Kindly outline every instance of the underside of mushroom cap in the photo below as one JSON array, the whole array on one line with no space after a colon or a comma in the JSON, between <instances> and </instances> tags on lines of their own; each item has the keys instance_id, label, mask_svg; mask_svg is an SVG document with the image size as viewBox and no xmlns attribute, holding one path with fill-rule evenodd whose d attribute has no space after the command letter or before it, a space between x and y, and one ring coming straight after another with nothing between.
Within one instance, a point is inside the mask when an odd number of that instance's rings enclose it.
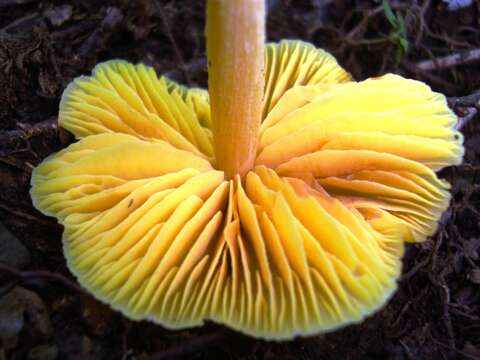
<instances>
[{"instance_id":1,"label":"underside of mushroom cap","mask_svg":"<svg viewBox=\"0 0 480 360\"><path fill-rule=\"evenodd\" d=\"M59 123L80 141L46 159L33 173L31 194L35 206L46 215L55 216L64 227L63 242L68 265L81 284L99 298L132 319L150 319L173 329L194 326L211 319L248 334L269 339L284 339L331 330L362 319L383 305L396 288L405 241L422 241L434 232L439 218L449 203L448 183L438 179L434 171L460 162L463 154L462 135L453 129L456 119L445 103L445 98L422 83L390 75L355 83L329 54L303 42L287 41L266 46L265 98L255 167L242 178L226 179L224 172L216 170L208 94L201 89L189 90L156 75L152 68L116 60L98 65L91 76L78 78L66 90L61 101Z\"/></svg>"}]
</instances>

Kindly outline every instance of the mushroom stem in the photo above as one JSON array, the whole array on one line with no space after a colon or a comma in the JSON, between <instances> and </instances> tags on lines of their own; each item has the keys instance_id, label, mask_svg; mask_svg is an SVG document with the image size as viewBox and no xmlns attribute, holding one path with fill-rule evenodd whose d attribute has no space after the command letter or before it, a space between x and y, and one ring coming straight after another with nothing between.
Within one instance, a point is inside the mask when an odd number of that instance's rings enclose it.
<instances>
[{"instance_id":1,"label":"mushroom stem","mask_svg":"<svg viewBox=\"0 0 480 360\"><path fill-rule=\"evenodd\" d=\"M241 177L253 167L256 152L258 135L261 119L264 82L265 0L209 0L207 6L207 25L206 30L209 73L209 88L215 152L217 164L217 168L224 170L227 177L231 179L238 173Z\"/></svg>"}]
</instances>

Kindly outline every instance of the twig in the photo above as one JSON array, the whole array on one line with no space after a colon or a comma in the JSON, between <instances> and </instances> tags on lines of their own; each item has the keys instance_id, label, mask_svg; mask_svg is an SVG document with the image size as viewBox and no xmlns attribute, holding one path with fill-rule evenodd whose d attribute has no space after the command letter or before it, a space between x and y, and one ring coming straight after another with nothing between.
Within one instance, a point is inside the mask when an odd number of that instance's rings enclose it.
<instances>
[{"instance_id":1,"label":"twig","mask_svg":"<svg viewBox=\"0 0 480 360\"><path fill-rule=\"evenodd\" d=\"M37 279L43 279L56 282L61 284L67 288L78 293L87 294L87 292L77 284L66 277L60 274L48 271L20 271L5 265L0 264L0 272L5 272L10 276L22 282L28 283L33 281Z\"/></svg>"},{"instance_id":2,"label":"twig","mask_svg":"<svg viewBox=\"0 0 480 360\"><path fill-rule=\"evenodd\" d=\"M455 353L462 355L465 359L478 360L478 357L474 354L470 354L466 352L455 348L456 349L453 349ZM432 340L436 343L436 344L445 348L449 348L449 345L444 344L441 342L435 339ZM450 359L454 359L455 358L451 353Z\"/></svg>"},{"instance_id":3,"label":"twig","mask_svg":"<svg viewBox=\"0 0 480 360\"><path fill-rule=\"evenodd\" d=\"M154 3L159 13L165 33L169 40L172 46L178 63L184 77L186 81L189 86L191 85L191 80L186 67L184 59L177 45L172 33L170 26L169 26L165 12L163 10L162 6L159 5L158 1L155 1Z\"/></svg>"},{"instance_id":4,"label":"twig","mask_svg":"<svg viewBox=\"0 0 480 360\"><path fill-rule=\"evenodd\" d=\"M457 130L461 130L462 129L477 115L478 111L476 108L472 107L468 107L467 109L466 107L467 113L464 117L460 117L459 116L458 121L455 127Z\"/></svg>"},{"instance_id":5,"label":"twig","mask_svg":"<svg viewBox=\"0 0 480 360\"><path fill-rule=\"evenodd\" d=\"M425 0L423 4L419 7L419 12L416 16L418 20L419 24L418 34L417 35L414 42L416 46L419 46L423 37L425 30L428 26L425 22L425 16L427 11L430 6L431 0Z\"/></svg>"},{"instance_id":6,"label":"twig","mask_svg":"<svg viewBox=\"0 0 480 360\"><path fill-rule=\"evenodd\" d=\"M466 96L460 97L451 97L447 98L448 105L453 109L460 109L464 116L460 116L458 121L455 127L458 130L460 130L474 118L475 118L478 113L480 109L480 91L476 91L475 93Z\"/></svg>"},{"instance_id":7,"label":"twig","mask_svg":"<svg viewBox=\"0 0 480 360\"><path fill-rule=\"evenodd\" d=\"M227 329L223 329L216 332L198 337L188 342L181 345L156 354L151 356L148 360L170 360L183 358L187 356L187 355L191 355L207 348L213 343L222 340L226 339L232 332Z\"/></svg>"},{"instance_id":8,"label":"twig","mask_svg":"<svg viewBox=\"0 0 480 360\"><path fill-rule=\"evenodd\" d=\"M122 355L121 359L124 360L130 359L130 356L132 352L132 350L128 348L128 337L130 329L130 322L129 322L124 318L123 317L121 324L122 324L121 329L122 327L121 336Z\"/></svg>"},{"instance_id":9,"label":"twig","mask_svg":"<svg viewBox=\"0 0 480 360\"><path fill-rule=\"evenodd\" d=\"M22 171L28 172L32 172L32 171L34 167L33 165L27 162L23 162L16 158L12 157L0 157L0 163L2 163L15 168Z\"/></svg>"},{"instance_id":10,"label":"twig","mask_svg":"<svg viewBox=\"0 0 480 360\"><path fill-rule=\"evenodd\" d=\"M0 0L0 8L15 5L22 5L34 2L38 2L38 0Z\"/></svg>"},{"instance_id":11,"label":"twig","mask_svg":"<svg viewBox=\"0 0 480 360\"><path fill-rule=\"evenodd\" d=\"M92 20L86 20L84 21L83 21L79 24L72 25L72 26L65 29L63 29L50 33L49 36L52 41L56 41L67 38L70 38L71 36L86 32L93 29L96 25L96 22Z\"/></svg>"},{"instance_id":12,"label":"twig","mask_svg":"<svg viewBox=\"0 0 480 360\"><path fill-rule=\"evenodd\" d=\"M404 341L400 340L399 341L408 359L413 359L415 358L412 354L409 347L406 345Z\"/></svg>"},{"instance_id":13,"label":"twig","mask_svg":"<svg viewBox=\"0 0 480 360\"><path fill-rule=\"evenodd\" d=\"M476 48L465 52L459 53L454 54L440 58L429 60L420 61L416 65L417 68L422 70L427 71L438 69L443 69L471 63L480 61L480 48Z\"/></svg>"},{"instance_id":14,"label":"twig","mask_svg":"<svg viewBox=\"0 0 480 360\"><path fill-rule=\"evenodd\" d=\"M367 12L365 16L362 19L351 31L346 34L345 39L350 40L354 42L356 37L365 27L371 19L372 18L378 14L383 12L383 6L379 6Z\"/></svg>"},{"instance_id":15,"label":"twig","mask_svg":"<svg viewBox=\"0 0 480 360\"><path fill-rule=\"evenodd\" d=\"M444 240L444 232L440 231L438 234L436 241L435 240L433 251L431 252L430 259L430 269L432 273L433 274L437 272L438 271L437 266L437 258L440 248L443 244Z\"/></svg>"},{"instance_id":16,"label":"twig","mask_svg":"<svg viewBox=\"0 0 480 360\"><path fill-rule=\"evenodd\" d=\"M54 116L48 119L33 125L25 124L18 121L17 125L20 129L8 131L4 133L0 133L0 136L4 136L12 138L12 139L17 138L21 138L22 140L26 140L30 138L41 134L45 132L54 131L58 128L57 124L57 120Z\"/></svg>"},{"instance_id":17,"label":"twig","mask_svg":"<svg viewBox=\"0 0 480 360\"><path fill-rule=\"evenodd\" d=\"M399 282L403 282L408 280L414 276L419 272L419 270L426 266L431 259L429 258L431 257L425 257L424 259L416 264L407 272L400 277Z\"/></svg>"},{"instance_id":18,"label":"twig","mask_svg":"<svg viewBox=\"0 0 480 360\"><path fill-rule=\"evenodd\" d=\"M473 107L480 108L480 90L470 95L469 95L461 97L450 97L447 99L450 107L458 107L456 106L465 107Z\"/></svg>"},{"instance_id":19,"label":"twig","mask_svg":"<svg viewBox=\"0 0 480 360\"><path fill-rule=\"evenodd\" d=\"M55 131L58 129L57 120L56 118L50 118L34 125L30 125L19 123L17 123L19 129L4 132L0 132L0 157L4 157L18 151L20 144L24 144L24 142L33 137L42 134Z\"/></svg>"},{"instance_id":20,"label":"twig","mask_svg":"<svg viewBox=\"0 0 480 360\"><path fill-rule=\"evenodd\" d=\"M458 304L454 303L450 303L449 305L451 309L452 312L465 318L472 322L472 324L477 323L475 324L480 324L480 316L477 316L473 314L470 314L464 311L465 306L463 305ZM470 308L469 309L472 311Z\"/></svg>"},{"instance_id":21,"label":"twig","mask_svg":"<svg viewBox=\"0 0 480 360\"><path fill-rule=\"evenodd\" d=\"M456 87L439 77L425 70L420 68L415 64L408 61L404 59L401 64L405 69L414 74L422 77L432 82L444 87L445 90L450 93L454 93L457 90Z\"/></svg>"},{"instance_id":22,"label":"twig","mask_svg":"<svg viewBox=\"0 0 480 360\"><path fill-rule=\"evenodd\" d=\"M0 28L0 33L6 33L11 29L15 27L20 27L29 21L38 17L40 16L37 12L33 12L35 13L28 14L13 21L2 28ZM0 7L1 9L2 5L0 2Z\"/></svg>"},{"instance_id":23,"label":"twig","mask_svg":"<svg viewBox=\"0 0 480 360\"><path fill-rule=\"evenodd\" d=\"M0 204L0 211L4 211L8 213L24 219L45 225L53 228L58 228L59 225L51 221L36 217L19 210L16 210L10 207L3 204ZM3 198L2 201L4 201Z\"/></svg>"},{"instance_id":24,"label":"twig","mask_svg":"<svg viewBox=\"0 0 480 360\"><path fill-rule=\"evenodd\" d=\"M207 69L207 62L205 58L197 58L185 64L185 70L190 73L194 73L198 72L203 69L206 71ZM173 70L166 72L164 75L168 78L172 80L179 80L180 75L180 71L178 70Z\"/></svg>"},{"instance_id":25,"label":"twig","mask_svg":"<svg viewBox=\"0 0 480 360\"><path fill-rule=\"evenodd\" d=\"M431 256L430 271L428 275L431 282L438 290L442 306L442 321L445 327L447 333L448 343L450 351L450 357L456 351L455 340L455 335L450 314L448 309L451 301L450 290L445 281L445 275L438 267L437 260L439 251L444 242L444 233L440 232L436 242Z\"/></svg>"},{"instance_id":26,"label":"twig","mask_svg":"<svg viewBox=\"0 0 480 360\"><path fill-rule=\"evenodd\" d=\"M123 19L123 14L118 8L114 7L108 7L106 10L106 14L104 18L101 22L99 27L86 39L79 49L79 53L82 55L86 55L92 50L100 47L101 43L106 41L112 31L120 24Z\"/></svg>"}]
</instances>

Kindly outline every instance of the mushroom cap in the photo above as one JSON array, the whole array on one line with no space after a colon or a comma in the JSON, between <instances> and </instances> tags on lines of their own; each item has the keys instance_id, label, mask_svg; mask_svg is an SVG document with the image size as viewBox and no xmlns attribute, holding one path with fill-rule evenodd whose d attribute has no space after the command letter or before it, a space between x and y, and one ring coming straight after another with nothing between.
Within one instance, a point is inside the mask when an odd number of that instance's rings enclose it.
<instances>
[{"instance_id":1,"label":"mushroom cap","mask_svg":"<svg viewBox=\"0 0 480 360\"><path fill-rule=\"evenodd\" d=\"M440 216L449 204L449 184L437 177L434 171L460 162L463 154L462 135L453 129L456 119L443 97L422 83L391 74L355 83L329 53L299 41L285 41L266 45L266 83L259 146L254 168L243 177L227 181L223 172L215 169L208 92L198 89L188 90L163 77L159 79L152 68L116 60L97 65L91 76L76 78L65 91L60 104L59 125L73 133L79 141L44 160L33 172L31 195L36 209L56 218L64 226L63 243L68 266L82 285L99 298L132 319L149 319L172 329L201 325L206 320L216 321L253 336L276 340L328 331L359 321L384 305L395 290L405 241L418 242L433 234Z\"/></svg>"}]
</instances>

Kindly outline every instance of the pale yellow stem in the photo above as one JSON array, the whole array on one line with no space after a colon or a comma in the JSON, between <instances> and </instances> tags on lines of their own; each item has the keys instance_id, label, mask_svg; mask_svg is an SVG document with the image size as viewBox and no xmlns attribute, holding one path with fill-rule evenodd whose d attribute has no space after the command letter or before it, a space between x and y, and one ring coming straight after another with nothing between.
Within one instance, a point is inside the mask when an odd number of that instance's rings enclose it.
<instances>
[{"instance_id":1,"label":"pale yellow stem","mask_svg":"<svg viewBox=\"0 0 480 360\"><path fill-rule=\"evenodd\" d=\"M209 72L209 89L215 153L218 168L225 171L228 178L233 178L236 174L243 175L253 167L255 157L262 110L262 100L264 89L264 54L265 32L265 7L264 0L208 0L207 9L207 27L206 31Z\"/></svg>"}]
</instances>

